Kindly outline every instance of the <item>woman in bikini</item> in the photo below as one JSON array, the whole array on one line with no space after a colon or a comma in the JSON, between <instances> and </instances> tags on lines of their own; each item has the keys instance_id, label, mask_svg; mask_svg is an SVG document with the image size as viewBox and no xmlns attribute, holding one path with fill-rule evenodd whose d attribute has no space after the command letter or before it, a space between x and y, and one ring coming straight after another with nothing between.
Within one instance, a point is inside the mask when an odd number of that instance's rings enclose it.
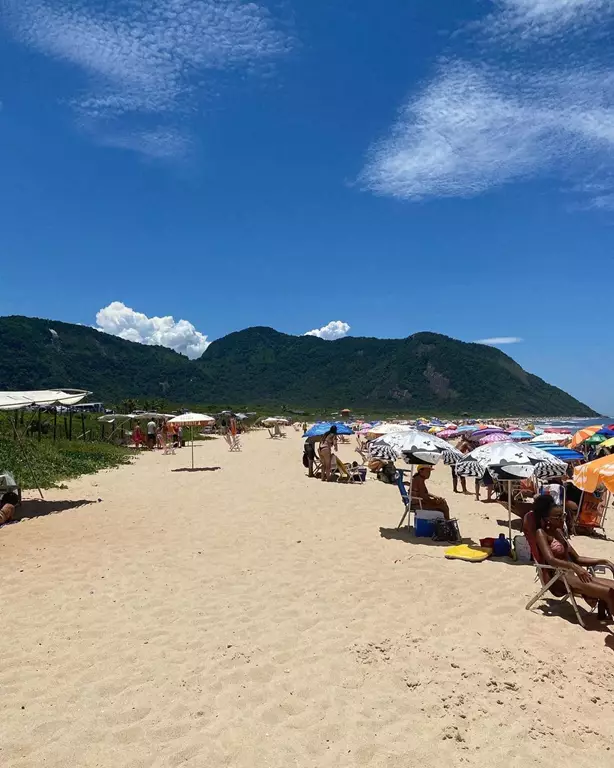
<instances>
[{"instance_id":1,"label":"woman in bikini","mask_svg":"<svg viewBox=\"0 0 614 768\"><path fill-rule=\"evenodd\" d=\"M614 615L614 580L596 577L587 570L588 567L604 566L614 571L614 564L608 560L582 557L574 549L563 533L564 513L562 507L556 506L552 496L542 495L535 500L531 514L536 528L536 540L539 552L545 564L567 571L566 578L573 592L586 598L599 601L599 618L606 618L604 609L607 608L610 620ZM554 595L557 586L556 582L552 590Z\"/></svg>"},{"instance_id":2,"label":"woman in bikini","mask_svg":"<svg viewBox=\"0 0 614 768\"><path fill-rule=\"evenodd\" d=\"M337 425L332 425L328 431L321 438L319 446L319 453L322 466L322 470L321 477L322 481L326 482L330 480L332 461L332 455L333 447L336 451L338 447L337 440Z\"/></svg>"}]
</instances>

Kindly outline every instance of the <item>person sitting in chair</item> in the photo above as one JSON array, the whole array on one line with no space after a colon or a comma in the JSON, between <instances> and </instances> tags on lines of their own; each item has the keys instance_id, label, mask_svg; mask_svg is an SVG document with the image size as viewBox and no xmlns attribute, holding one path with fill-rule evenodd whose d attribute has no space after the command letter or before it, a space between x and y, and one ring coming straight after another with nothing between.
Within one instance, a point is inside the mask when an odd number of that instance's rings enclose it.
<instances>
[{"instance_id":1,"label":"person sitting in chair","mask_svg":"<svg viewBox=\"0 0 614 768\"><path fill-rule=\"evenodd\" d=\"M448 503L444 498L431 495L428 491L426 484L426 480L430 478L432 470L432 466L424 465L419 467L413 477L412 488L412 497L421 499L422 509L437 510L442 512L446 520L450 520L450 513Z\"/></svg>"},{"instance_id":2,"label":"person sitting in chair","mask_svg":"<svg viewBox=\"0 0 614 768\"><path fill-rule=\"evenodd\" d=\"M9 491L4 494L0 500L0 526L11 521L15 512L15 507L19 501L18 495L16 493Z\"/></svg>"},{"instance_id":3,"label":"person sitting in chair","mask_svg":"<svg viewBox=\"0 0 614 768\"><path fill-rule=\"evenodd\" d=\"M589 601L599 600L599 616L602 619L614 617L614 580L596 577L586 569L595 566L605 566L614 573L614 564L608 560L582 557L577 553L563 534L564 510L556 505L552 496L545 494L537 497L534 502L532 511L526 515L523 527L530 544L534 530L537 551L533 553L536 561L565 571L568 584L574 594L582 596ZM556 596L563 596L565 592L564 586L556 581L549 590Z\"/></svg>"}]
</instances>

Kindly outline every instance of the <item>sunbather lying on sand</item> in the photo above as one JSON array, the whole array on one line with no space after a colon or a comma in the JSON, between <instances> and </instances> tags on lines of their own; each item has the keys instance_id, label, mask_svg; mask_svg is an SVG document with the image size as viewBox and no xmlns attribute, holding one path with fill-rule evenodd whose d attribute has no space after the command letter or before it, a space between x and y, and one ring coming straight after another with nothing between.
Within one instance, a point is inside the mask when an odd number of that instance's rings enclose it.
<instances>
[{"instance_id":1,"label":"sunbather lying on sand","mask_svg":"<svg viewBox=\"0 0 614 768\"><path fill-rule=\"evenodd\" d=\"M536 531L536 540L543 563L566 571L566 578L573 592L587 598L597 599L607 607L611 619L614 615L614 580L592 576L586 568L593 566L605 566L614 572L614 565L610 560L581 557L574 549L563 534L564 510L556 505L552 496L542 495L536 498L533 505L533 511L525 517L525 526L534 522ZM603 606L600 605L600 615L603 619ZM551 591L556 594L556 582Z\"/></svg>"},{"instance_id":2,"label":"sunbather lying on sand","mask_svg":"<svg viewBox=\"0 0 614 768\"><path fill-rule=\"evenodd\" d=\"M0 526L12 520L15 512L15 507L19 500L17 495L13 492L6 492L0 500Z\"/></svg>"}]
</instances>

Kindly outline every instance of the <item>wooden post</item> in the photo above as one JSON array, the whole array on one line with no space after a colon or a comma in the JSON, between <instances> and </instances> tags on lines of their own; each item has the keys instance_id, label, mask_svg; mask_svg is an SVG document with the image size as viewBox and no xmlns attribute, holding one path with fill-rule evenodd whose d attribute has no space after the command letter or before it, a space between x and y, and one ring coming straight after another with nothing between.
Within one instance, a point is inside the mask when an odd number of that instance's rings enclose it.
<instances>
[{"instance_id":1,"label":"wooden post","mask_svg":"<svg viewBox=\"0 0 614 768\"><path fill-rule=\"evenodd\" d=\"M37 425L38 433L38 440L40 443L41 437L41 409L39 406L38 411Z\"/></svg>"},{"instance_id":2,"label":"wooden post","mask_svg":"<svg viewBox=\"0 0 614 768\"><path fill-rule=\"evenodd\" d=\"M83 410L81 411L82 429L82 438L84 442L86 438L85 421L85 415Z\"/></svg>"},{"instance_id":3,"label":"wooden post","mask_svg":"<svg viewBox=\"0 0 614 768\"><path fill-rule=\"evenodd\" d=\"M72 441L72 430L73 414L72 407L69 412L69 430L68 437L69 441Z\"/></svg>"},{"instance_id":4,"label":"wooden post","mask_svg":"<svg viewBox=\"0 0 614 768\"><path fill-rule=\"evenodd\" d=\"M54 410L54 418L53 435L53 439L54 443L56 441L57 425L57 406Z\"/></svg>"}]
</instances>

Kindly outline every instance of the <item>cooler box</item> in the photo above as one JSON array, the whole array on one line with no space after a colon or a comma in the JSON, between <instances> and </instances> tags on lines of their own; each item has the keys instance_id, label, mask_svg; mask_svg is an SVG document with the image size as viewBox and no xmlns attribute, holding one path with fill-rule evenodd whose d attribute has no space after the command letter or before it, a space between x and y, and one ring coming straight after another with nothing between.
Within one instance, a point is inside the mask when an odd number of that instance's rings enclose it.
<instances>
[{"instance_id":1,"label":"cooler box","mask_svg":"<svg viewBox=\"0 0 614 768\"><path fill-rule=\"evenodd\" d=\"M445 519L443 512L436 510L416 510L416 514L414 528L415 537L426 537L431 538L435 532L435 521L439 519Z\"/></svg>"}]
</instances>

